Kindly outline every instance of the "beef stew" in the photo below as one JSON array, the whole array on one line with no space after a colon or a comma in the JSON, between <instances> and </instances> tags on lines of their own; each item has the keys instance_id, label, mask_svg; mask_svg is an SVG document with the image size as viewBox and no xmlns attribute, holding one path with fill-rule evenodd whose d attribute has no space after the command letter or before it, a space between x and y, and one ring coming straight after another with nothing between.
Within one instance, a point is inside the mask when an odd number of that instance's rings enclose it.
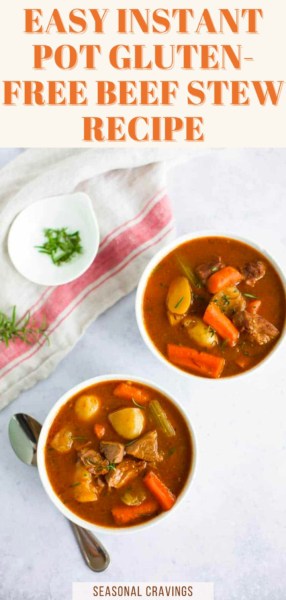
<instances>
[{"instance_id":1,"label":"beef stew","mask_svg":"<svg viewBox=\"0 0 286 600\"><path fill-rule=\"evenodd\" d=\"M285 292L283 284L277 272L269 260L254 248L238 240L216 236L192 239L178 246L162 259L150 275L145 288L142 308L145 330L157 350L170 362L181 369L199 376L215 378L237 375L254 367L268 355L279 339L284 329L285 315Z\"/></svg>"},{"instance_id":2,"label":"beef stew","mask_svg":"<svg viewBox=\"0 0 286 600\"><path fill-rule=\"evenodd\" d=\"M106 527L128 527L143 523L172 508L185 485L193 465L193 447L189 428L181 412L171 400L149 386L121 380L111 380L91 386L75 395L60 408L48 432L45 448L45 464L48 477L54 491L60 500L69 510L90 523Z\"/></svg>"}]
</instances>

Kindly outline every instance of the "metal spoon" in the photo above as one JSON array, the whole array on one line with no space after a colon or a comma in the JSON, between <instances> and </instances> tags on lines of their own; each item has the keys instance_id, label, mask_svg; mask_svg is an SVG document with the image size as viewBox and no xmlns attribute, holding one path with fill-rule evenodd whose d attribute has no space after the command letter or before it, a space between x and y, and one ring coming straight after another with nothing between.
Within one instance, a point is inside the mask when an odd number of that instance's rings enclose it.
<instances>
[{"instance_id":1,"label":"metal spoon","mask_svg":"<svg viewBox=\"0 0 286 600\"><path fill-rule=\"evenodd\" d=\"M37 466L37 444L41 428L41 424L27 414L20 413L15 415L10 419L9 426L9 437L12 448L19 459L26 464L30 465ZM108 566L110 562L109 555L99 540L92 534L86 530L69 521L74 533L82 554L89 568L94 571L99 572L104 571Z\"/></svg>"}]
</instances>

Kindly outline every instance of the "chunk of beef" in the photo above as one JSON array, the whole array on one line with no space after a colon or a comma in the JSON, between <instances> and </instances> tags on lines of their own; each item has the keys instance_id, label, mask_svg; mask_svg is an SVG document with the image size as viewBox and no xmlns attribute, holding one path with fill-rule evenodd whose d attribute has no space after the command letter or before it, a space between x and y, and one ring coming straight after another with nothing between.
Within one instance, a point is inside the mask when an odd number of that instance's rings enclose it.
<instances>
[{"instance_id":1,"label":"chunk of beef","mask_svg":"<svg viewBox=\"0 0 286 600\"><path fill-rule=\"evenodd\" d=\"M129 483L133 480L146 468L147 464L145 461L137 461L130 459L124 459L114 470L110 471L106 477L106 479L109 488L120 488Z\"/></svg>"},{"instance_id":2,"label":"chunk of beef","mask_svg":"<svg viewBox=\"0 0 286 600\"><path fill-rule=\"evenodd\" d=\"M260 345L266 344L279 335L279 330L272 324L264 318L257 314L252 314L246 311L241 312L236 314L233 319L234 324L242 331L246 331L249 335L250 339Z\"/></svg>"},{"instance_id":3,"label":"chunk of beef","mask_svg":"<svg viewBox=\"0 0 286 600\"><path fill-rule=\"evenodd\" d=\"M139 439L135 441L126 448L126 453L140 459L144 460L148 462L156 462L161 461L163 457L158 451L158 435L156 429L146 434Z\"/></svg>"},{"instance_id":4,"label":"chunk of beef","mask_svg":"<svg viewBox=\"0 0 286 600\"><path fill-rule=\"evenodd\" d=\"M264 277L264 276L266 272L266 268L265 264L261 261L257 261L247 262L241 270L242 274L244 275L245 281L246 284L252 287L256 284L257 281Z\"/></svg>"},{"instance_id":5,"label":"chunk of beef","mask_svg":"<svg viewBox=\"0 0 286 600\"><path fill-rule=\"evenodd\" d=\"M79 458L82 463L90 473L96 476L105 475L108 471L109 461L101 456L100 453L92 449L88 449L84 448L85 449L80 450L78 454Z\"/></svg>"},{"instance_id":6,"label":"chunk of beef","mask_svg":"<svg viewBox=\"0 0 286 600\"><path fill-rule=\"evenodd\" d=\"M116 464L120 463L123 459L125 451L124 449L124 445L118 442L113 442L103 441L101 442L100 443L100 451L109 462L112 463Z\"/></svg>"},{"instance_id":7,"label":"chunk of beef","mask_svg":"<svg viewBox=\"0 0 286 600\"><path fill-rule=\"evenodd\" d=\"M221 257L215 257L208 263L203 263L199 265L195 268L195 272L203 283L205 284L207 280L210 276L213 273L225 267L225 265L222 261Z\"/></svg>"}]
</instances>

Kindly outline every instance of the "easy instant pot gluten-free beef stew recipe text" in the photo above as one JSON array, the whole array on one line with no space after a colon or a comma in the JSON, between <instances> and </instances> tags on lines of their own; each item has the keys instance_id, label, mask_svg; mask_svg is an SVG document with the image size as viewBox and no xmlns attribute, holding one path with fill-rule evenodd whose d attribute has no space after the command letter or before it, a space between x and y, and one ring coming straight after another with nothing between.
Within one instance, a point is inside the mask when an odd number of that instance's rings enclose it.
<instances>
[{"instance_id":1,"label":"easy instant pot gluten-free beef stew recipe text","mask_svg":"<svg viewBox=\"0 0 286 600\"><path fill-rule=\"evenodd\" d=\"M50 482L59 499L73 512L80 517L95 524L110 527L123 527L137 525L148 520L173 507L186 482L191 469L193 458L192 440L185 419L174 403L157 391L145 385L120 380L101 383L91 386L70 399L59 411L52 424L47 439L45 453L46 468Z\"/></svg>"},{"instance_id":2,"label":"easy instant pot gluten-free beef stew recipe text","mask_svg":"<svg viewBox=\"0 0 286 600\"><path fill-rule=\"evenodd\" d=\"M239 241L223 237L196 238L184 243L173 250L155 267L148 280L143 299L143 315L145 328L154 345L167 360L183 370L204 377L216 378L238 374L255 366L269 353L278 340L283 330L285 318L285 293L281 279L271 263L253 247Z\"/></svg>"}]
</instances>

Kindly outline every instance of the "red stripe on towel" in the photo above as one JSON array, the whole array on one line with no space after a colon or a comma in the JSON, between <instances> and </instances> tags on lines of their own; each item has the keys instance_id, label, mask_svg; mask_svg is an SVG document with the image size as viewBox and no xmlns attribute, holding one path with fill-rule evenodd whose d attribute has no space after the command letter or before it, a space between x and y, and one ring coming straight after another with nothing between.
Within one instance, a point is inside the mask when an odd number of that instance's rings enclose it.
<instances>
[{"instance_id":1,"label":"red stripe on towel","mask_svg":"<svg viewBox=\"0 0 286 600\"><path fill-rule=\"evenodd\" d=\"M125 228L104 247L98 254L95 260L88 270L79 278L73 282L53 289L46 301L33 315L36 324L40 324L45 315L49 326L48 333L54 330L59 324L58 322L54 328L50 327L58 320L61 324L67 315L60 316L86 289L86 294L79 298L76 306L72 307L68 314L85 299L85 297L97 287L115 275L146 249L144 247L126 264L127 257L159 234L173 219L168 198L165 194L146 214L142 210L139 215L143 213L143 218L134 224L134 219L127 223ZM17 340L0 354L0 369L7 367L9 363L26 354L30 354L30 350L24 342ZM116 269L124 260L124 267ZM97 283L91 290L87 290L93 283ZM40 348L37 344L36 351ZM16 366L14 364L9 371ZM102 282L97 281L103 278Z\"/></svg>"},{"instance_id":2,"label":"red stripe on towel","mask_svg":"<svg viewBox=\"0 0 286 600\"><path fill-rule=\"evenodd\" d=\"M102 282L96 285L90 290L86 294L84 297L85 299L95 289L99 287L114 275L121 271L148 248L158 243L172 231L173 227L172 226L158 239L157 239L148 245L147 248L145 247L137 252L127 263L117 269L116 272L109 276ZM36 347L32 353L27 356L23 356L16 364L13 364L10 369L6 370L4 374L0 376L0 380L4 377L14 369L27 360L35 355L41 348L45 342L41 341ZM66 319L81 302L81 299L76 305L71 308L67 315L66 313L61 321L56 323L49 333L51 333Z\"/></svg>"}]
</instances>

